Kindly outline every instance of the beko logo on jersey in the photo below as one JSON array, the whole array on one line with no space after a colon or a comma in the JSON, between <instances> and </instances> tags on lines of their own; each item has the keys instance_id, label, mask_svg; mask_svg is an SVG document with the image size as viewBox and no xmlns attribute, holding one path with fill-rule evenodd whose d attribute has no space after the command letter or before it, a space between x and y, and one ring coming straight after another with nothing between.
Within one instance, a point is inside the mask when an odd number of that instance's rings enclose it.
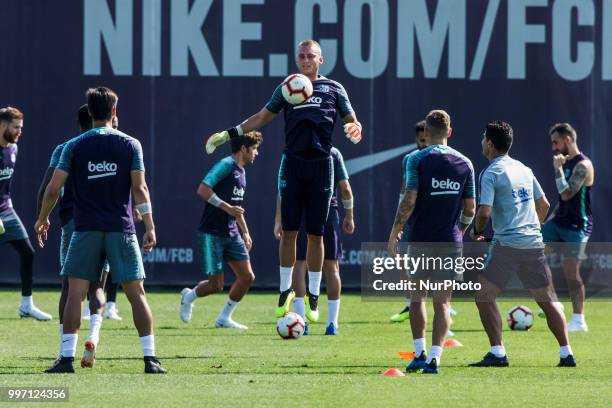
<instances>
[{"instance_id":1,"label":"beko logo on jersey","mask_svg":"<svg viewBox=\"0 0 612 408\"><path fill-rule=\"evenodd\" d=\"M301 109L309 107L319 107L322 102L322 97L312 96L310 98L303 103L302 104L293 106L293 109Z\"/></svg>"},{"instance_id":2,"label":"beko logo on jersey","mask_svg":"<svg viewBox=\"0 0 612 408\"><path fill-rule=\"evenodd\" d=\"M105 161L101 163L96 163L88 162L88 171L91 173L99 173L92 175L88 176L88 179L92 179L106 177L116 175L117 167L117 163L109 163Z\"/></svg>"},{"instance_id":3,"label":"beko logo on jersey","mask_svg":"<svg viewBox=\"0 0 612 408\"><path fill-rule=\"evenodd\" d=\"M245 192L244 188L239 188L235 186L234 185L232 201L233 200L242 200L244 196Z\"/></svg>"},{"instance_id":4,"label":"beko logo on jersey","mask_svg":"<svg viewBox=\"0 0 612 408\"><path fill-rule=\"evenodd\" d=\"M12 176L14 172L14 169L9 167L0 170L0 180L10 179Z\"/></svg>"},{"instance_id":5,"label":"beko logo on jersey","mask_svg":"<svg viewBox=\"0 0 612 408\"><path fill-rule=\"evenodd\" d=\"M461 186L459 182L454 182L449 179L443 180L438 180L432 177L432 189L442 189L440 190L431 192L431 195L457 194L458 194Z\"/></svg>"}]
</instances>

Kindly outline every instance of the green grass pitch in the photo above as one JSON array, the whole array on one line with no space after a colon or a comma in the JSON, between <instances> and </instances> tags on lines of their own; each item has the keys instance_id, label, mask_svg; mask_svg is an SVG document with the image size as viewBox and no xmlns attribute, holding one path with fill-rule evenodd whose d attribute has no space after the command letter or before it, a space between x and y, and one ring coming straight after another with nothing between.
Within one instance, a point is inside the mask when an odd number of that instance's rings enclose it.
<instances>
[{"instance_id":1,"label":"green grass pitch","mask_svg":"<svg viewBox=\"0 0 612 408\"><path fill-rule=\"evenodd\" d=\"M337 337L324 336L324 322L311 326L311 334L296 341L284 341L276 334L273 313L276 297L273 293L250 293L234 314L236 320L249 326L247 333L214 328L214 320L226 299L226 294L196 301L192 323L184 325L178 317L179 291L149 293L155 320L157 354L170 373L164 376L144 375L139 341L131 321L129 305L122 292L117 298L123 322L104 321L96 364L93 369L78 369L76 375L46 375L41 372L50 366L58 352L58 321L42 322L17 318L18 290L0 291L0 386L69 387L70 405L105 407L232 406L334 406L497 407L549 406L567 407L612 406L611 303L600 301L587 303L587 320L591 332L570 334L572 346L578 362L578 368L556 368L558 348L543 319L538 319L530 332L503 332L511 367L486 369L468 368L467 364L481 358L489 349L474 303L457 302L452 305L459 311L452 328L465 347L445 349L442 359L441 374L437 376L410 374L405 377L390 378L379 375L387 368L404 366L396 352L413 350L408 323L391 324L387 318L402 307L402 302L363 302L357 294L343 295L340 316L340 333ZM36 291L35 304L57 316L58 291ZM503 301L499 307L504 311L521 302L536 311L533 301ZM88 325L84 321L77 351L79 361ZM323 295L320 300L322 321L326 318L326 301Z\"/></svg>"}]
</instances>

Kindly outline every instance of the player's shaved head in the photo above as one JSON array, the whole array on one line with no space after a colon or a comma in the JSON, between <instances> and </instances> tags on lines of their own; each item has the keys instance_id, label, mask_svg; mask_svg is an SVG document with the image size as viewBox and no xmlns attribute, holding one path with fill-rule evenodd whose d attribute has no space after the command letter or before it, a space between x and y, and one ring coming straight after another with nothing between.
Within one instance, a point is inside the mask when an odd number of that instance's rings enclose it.
<instances>
[{"instance_id":1,"label":"player's shaved head","mask_svg":"<svg viewBox=\"0 0 612 408\"><path fill-rule=\"evenodd\" d=\"M93 128L93 123L92 118L89 112L88 105L84 104L79 108L78 115L78 122L81 133L83 133Z\"/></svg>"},{"instance_id":2,"label":"player's shaved head","mask_svg":"<svg viewBox=\"0 0 612 408\"><path fill-rule=\"evenodd\" d=\"M118 97L114 91L106 87L89 88L86 93L88 108L93 120L103 121L101 120L111 121L113 114L113 110L116 106L118 101Z\"/></svg>"},{"instance_id":3,"label":"player's shaved head","mask_svg":"<svg viewBox=\"0 0 612 408\"><path fill-rule=\"evenodd\" d=\"M432 110L427 114L425 121L426 122L425 126L431 136L435 138L444 138L448 137L451 127L451 120L450 116L446 111L442 110Z\"/></svg>"},{"instance_id":4,"label":"player's shaved head","mask_svg":"<svg viewBox=\"0 0 612 408\"><path fill-rule=\"evenodd\" d=\"M309 39L301 41L298 45L298 49L303 47L307 47L311 48L316 49L318 50L319 54L322 54L322 49L320 45L317 41L310 39Z\"/></svg>"}]
</instances>

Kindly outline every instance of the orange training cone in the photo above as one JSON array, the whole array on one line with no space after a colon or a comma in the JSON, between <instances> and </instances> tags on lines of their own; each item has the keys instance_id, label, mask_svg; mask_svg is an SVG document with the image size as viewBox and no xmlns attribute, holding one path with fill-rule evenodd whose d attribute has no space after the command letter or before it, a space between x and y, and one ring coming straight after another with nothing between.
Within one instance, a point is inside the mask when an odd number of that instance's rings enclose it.
<instances>
[{"instance_id":1,"label":"orange training cone","mask_svg":"<svg viewBox=\"0 0 612 408\"><path fill-rule=\"evenodd\" d=\"M415 353L413 352L398 352L399 357L409 363L410 362L415 358Z\"/></svg>"},{"instance_id":2,"label":"orange training cone","mask_svg":"<svg viewBox=\"0 0 612 408\"><path fill-rule=\"evenodd\" d=\"M405 375L402 371L396 368L391 368L389 369L388 369L382 373L383 376L400 377L404 377Z\"/></svg>"},{"instance_id":3,"label":"orange training cone","mask_svg":"<svg viewBox=\"0 0 612 408\"><path fill-rule=\"evenodd\" d=\"M458 341L459 340L453 339L449 339L444 342L443 347L463 347L463 344Z\"/></svg>"}]
</instances>

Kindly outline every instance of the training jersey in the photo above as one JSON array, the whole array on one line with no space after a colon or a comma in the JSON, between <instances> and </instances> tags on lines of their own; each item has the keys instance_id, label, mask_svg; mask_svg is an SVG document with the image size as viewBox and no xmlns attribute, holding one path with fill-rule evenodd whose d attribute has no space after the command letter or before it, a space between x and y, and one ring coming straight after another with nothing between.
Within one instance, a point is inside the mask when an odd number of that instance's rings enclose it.
<instances>
[{"instance_id":1,"label":"training jersey","mask_svg":"<svg viewBox=\"0 0 612 408\"><path fill-rule=\"evenodd\" d=\"M407 157L405 173L406 190L417 190L417 197L412 217L410 242L462 242L462 236L460 226L460 217L463 205L463 199L475 197L474 171L471 161L466 157L451 147L444 145L431 145Z\"/></svg>"},{"instance_id":2,"label":"training jersey","mask_svg":"<svg viewBox=\"0 0 612 408\"><path fill-rule=\"evenodd\" d=\"M11 183L17 158L18 149L16 144L9 144L5 147L0 146L0 215L5 219L13 216L12 202L10 196Z\"/></svg>"},{"instance_id":3,"label":"training jersey","mask_svg":"<svg viewBox=\"0 0 612 408\"><path fill-rule=\"evenodd\" d=\"M349 179L348 173L341 153L336 147L332 147L330 151L333 160L334 170L334 177L333 192L330 204L330 208L339 208L338 201L337 188L340 181L347 180Z\"/></svg>"},{"instance_id":4,"label":"training jersey","mask_svg":"<svg viewBox=\"0 0 612 408\"><path fill-rule=\"evenodd\" d=\"M322 76L318 76L316 80L312 82L313 88L313 95L304 103L297 105L290 105L284 98L282 94L282 84L278 85L265 107L271 112L276 114L284 109L285 127L285 138L286 144L284 152L287 156L298 156L308 159L315 157L329 156L332 145L332 134L338 114L342 118L354 112L344 88L341 84Z\"/></svg>"},{"instance_id":5,"label":"training jersey","mask_svg":"<svg viewBox=\"0 0 612 408\"><path fill-rule=\"evenodd\" d=\"M569 200L564 201L559 194L559 204L553 220L556 224L564 228L584 232L587 236L592 233L593 220L591 208L591 186L587 186L583 185L579 191ZM576 165L584 160L590 160L586 155L581 153L567 161L563 166L564 177L568 182Z\"/></svg>"},{"instance_id":6,"label":"training jersey","mask_svg":"<svg viewBox=\"0 0 612 408\"><path fill-rule=\"evenodd\" d=\"M215 164L202 180L202 184L208 185L220 199L233 206L242 206L243 201L246 188L246 175L245 170L236 163L232 156L228 156ZM238 228L235 217L231 216L221 209L207 202L200 222L199 231L208 234L225 237L229 236L231 237L239 235Z\"/></svg>"},{"instance_id":7,"label":"training jersey","mask_svg":"<svg viewBox=\"0 0 612 408\"><path fill-rule=\"evenodd\" d=\"M145 171L141 144L138 140L110 127L102 127L93 129L65 143L57 168L68 172L72 181L74 196L74 218L76 231L95 231L136 233L132 216L131 193L131 171Z\"/></svg>"},{"instance_id":8,"label":"training jersey","mask_svg":"<svg viewBox=\"0 0 612 408\"><path fill-rule=\"evenodd\" d=\"M498 157L491 161L489 165L479 176L479 205L487 205L492 207L492 225L494 233L493 239L497 241L502 245L520 249L527 248L542 247L543 243L540 224L535 205L535 201L545 196L539 183L533 174L532 170L517 160L506 155Z\"/></svg>"},{"instance_id":9,"label":"training jersey","mask_svg":"<svg viewBox=\"0 0 612 408\"><path fill-rule=\"evenodd\" d=\"M74 200L72 182L72 178L69 176L64 185L61 199L59 203L59 213L61 225L62 227L68 224L73 219L74 205ZM67 142L64 142L56 147L53 152L50 161L49 168L57 169L63 149Z\"/></svg>"}]
</instances>

